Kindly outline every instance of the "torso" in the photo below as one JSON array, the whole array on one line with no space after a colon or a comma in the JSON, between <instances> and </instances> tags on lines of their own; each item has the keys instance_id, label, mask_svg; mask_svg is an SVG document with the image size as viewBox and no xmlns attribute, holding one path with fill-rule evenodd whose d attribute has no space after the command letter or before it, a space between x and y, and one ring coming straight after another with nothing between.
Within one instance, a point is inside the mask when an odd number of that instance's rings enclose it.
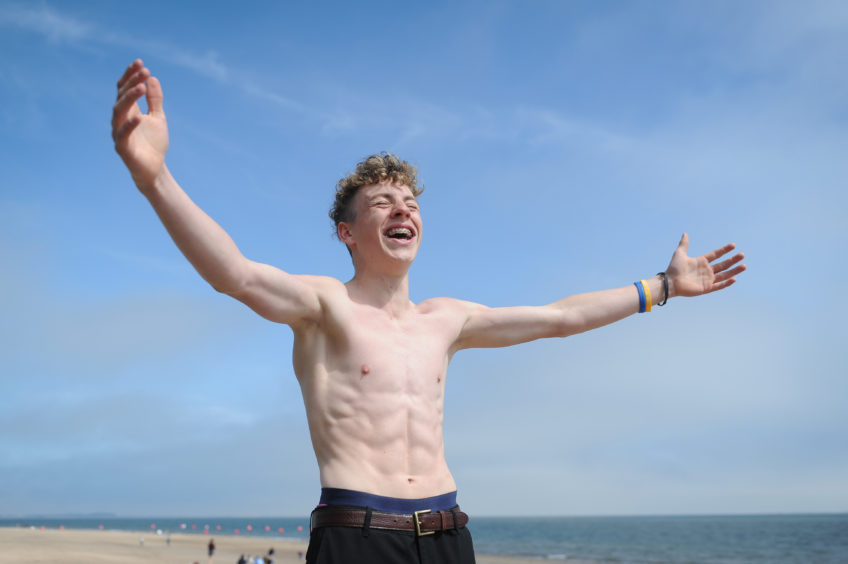
<instances>
[{"instance_id":1,"label":"torso","mask_svg":"<svg viewBox=\"0 0 848 564\"><path fill-rule=\"evenodd\" d=\"M411 305L402 315L392 316L382 309L352 301L341 282L325 282L321 292L327 317L322 324L295 328L294 368L302 389L314 449L320 470L322 486L349 489L398 498L423 498L453 491L457 488L445 460L442 428L446 371L463 320L456 300L438 299Z\"/></svg>"}]
</instances>

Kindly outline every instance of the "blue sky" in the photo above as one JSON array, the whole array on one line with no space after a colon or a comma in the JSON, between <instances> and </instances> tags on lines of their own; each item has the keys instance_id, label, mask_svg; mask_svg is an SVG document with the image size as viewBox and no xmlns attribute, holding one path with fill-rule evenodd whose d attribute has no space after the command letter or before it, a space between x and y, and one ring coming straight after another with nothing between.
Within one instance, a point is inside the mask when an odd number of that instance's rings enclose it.
<instances>
[{"instance_id":1,"label":"blue sky","mask_svg":"<svg viewBox=\"0 0 848 564\"><path fill-rule=\"evenodd\" d=\"M845 352L848 146L848 8L843 2L469 2L412 7L393 3L177 3L0 2L0 514L113 511L122 515L305 515L317 501L319 484L290 357L291 333L210 289L181 257L114 153L108 129L116 79L139 56L163 82L171 136L169 167L193 199L226 228L247 256L288 270L349 279L353 268L326 215L336 181L369 153L391 150L418 165L427 189L421 198L426 237L411 275L413 300L446 294L494 306L547 303L569 294L627 284L664 269L683 230L690 233L694 254L733 240L747 255L748 272L729 291L695 300L675 299L667 307L576 338L458 354L449 372L445 433L448 459L459 485L459 502L474 515L574 515L847 511L848 507L848 387Z\"/></svg>"}]
</instances>

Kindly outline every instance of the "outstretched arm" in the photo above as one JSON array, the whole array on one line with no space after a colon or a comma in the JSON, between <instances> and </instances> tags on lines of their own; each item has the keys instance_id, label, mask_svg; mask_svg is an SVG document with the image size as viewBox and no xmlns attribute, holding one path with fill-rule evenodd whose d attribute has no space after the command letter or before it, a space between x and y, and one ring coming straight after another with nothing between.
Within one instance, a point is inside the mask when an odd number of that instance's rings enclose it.
<instances>
[{"instance_id":1,"label":"outstretched arm","mask_svg":"<svg viewBox=\"0 0 848 564\"><path fill-rule=\"evenodd\" d=\"M528 307L489 308L475 304L465 304L467 318L454 347L456 350L475 347L503 347L547 337L563 337L587 331L618 321L640 311L639 291L632 285L619 288L574 295L545 306ZM687 253L689 242L688 235L684 233L666 271L669 293L666 297L662 278L658 275L647 280L653 305L667 298L681 296L694 297L727 288L736 281L735 277L747 268L741 263L745 256L740 252L720 262L712 264L735 249L735 244L729 244L698 257L689 257Z\"/></svg>"},{"instance_id":2,"label":"outstretched arm","mask_svg":"<svg viewBox=\"0 0 848 564\"><path fill-rule=\"evenodd\" d=\"M314 288L303 279L273 267L246 259L226 232L188 197L167 169L165 159L169 144L167 124L163 108L163 93L160 83L137 59L127 69L118 82L117 100L113 108L112 133L116 150L123 160L139 190L149 201L177 246L202 277L217 290L237 298L265 317L282 323L295 324L304 320L316 321L320 313L319 301ZM145 95L149 112L145 115L138 106L138 100Z\"/></svg>"}]
</instances>

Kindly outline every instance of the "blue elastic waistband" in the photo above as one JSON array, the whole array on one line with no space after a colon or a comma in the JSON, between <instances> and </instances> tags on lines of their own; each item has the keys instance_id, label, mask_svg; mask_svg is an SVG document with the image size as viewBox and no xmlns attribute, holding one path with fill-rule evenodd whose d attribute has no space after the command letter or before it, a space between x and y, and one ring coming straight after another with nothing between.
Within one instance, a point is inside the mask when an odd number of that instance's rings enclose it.
<instances>
[{"instance_id":1,"label":"blue elastic waistband","mask_svg":"<svg viewBox=\"0 0 848 564\"><path fill-rule=\"evenodd\" d=\"M387 497L358 491L336 488L322 488L319 505L341 505L369 507L375 510L391 513L411 514L416 511L428 509L432 511L447 510L457 506L456 500L457 492L455 491L432 497L417 499L411 499Z\"/></svg>"}]
</instances>

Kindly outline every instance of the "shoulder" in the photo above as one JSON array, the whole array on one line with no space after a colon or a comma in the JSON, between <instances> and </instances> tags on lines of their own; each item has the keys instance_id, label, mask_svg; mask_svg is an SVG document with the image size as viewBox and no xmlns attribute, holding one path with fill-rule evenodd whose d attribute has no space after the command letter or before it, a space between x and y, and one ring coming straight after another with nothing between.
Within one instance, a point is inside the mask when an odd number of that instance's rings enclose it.
<instances>
[{"instance_id":1,"label":"shoulder","mask_svg":"<svg viewBox=\"0 0 848 564\"><path fill-rule=\"evenodd\" d=\"M305 304L303 312L299 310L300 315L289 315L283 318L283 322L291 326L295 331L314 326L319 327L324 324L329 316L334 316L339 309L344 307L344 301L347 297L344 285L340 280L327 276L292 274L285 273L286 280L290 281L280 285L279 292L285 287L286 295L292 301L299 304ZM265 316L275 320L280 320L275 317Z\"/></svg>"},{"instance_id":2,"label":"shoulder","mask_svg":"<svg viewBox=\"0 0 848 564\"><path fill-rule=\"evenodd\" d=\"M463 343L468 326L480 311L487 310L485 306L473 302L452 298L441 297L429 299L420 303L417 307L420 315L427 320L427 325L435 328L438 333L447 337L450 342L450 354L452 355L458 350L464 348Z\"/></svg>"},{"instance_id":3,"label":"shoulder","mask_svg":"<svg viewBox=\"0 0 848 564\"><path fill-rule=\"evenodd\" d=\"M310 288L316 296L325 317L329 314L332 317L338 316L341 311L346 310L351 301L349 295L348 290L343 282L335 278L329 276L309 275L296 275L299 281L304 285Z\"/></svg>"},{"instance_id":4,"label":"shoulder","mask_svg":"<svg viewBox=\"0 0 848 564\"><path fill-rule=\"evenodd\" d=\"M321 301L335 297L343 296L347 296L347 292L344 283L337 279L329 276L309 275L303 275L299 274L293 276L297 281L305 286L309 287L312 291L316 293Z\"/></svg>"}]
</instances>

